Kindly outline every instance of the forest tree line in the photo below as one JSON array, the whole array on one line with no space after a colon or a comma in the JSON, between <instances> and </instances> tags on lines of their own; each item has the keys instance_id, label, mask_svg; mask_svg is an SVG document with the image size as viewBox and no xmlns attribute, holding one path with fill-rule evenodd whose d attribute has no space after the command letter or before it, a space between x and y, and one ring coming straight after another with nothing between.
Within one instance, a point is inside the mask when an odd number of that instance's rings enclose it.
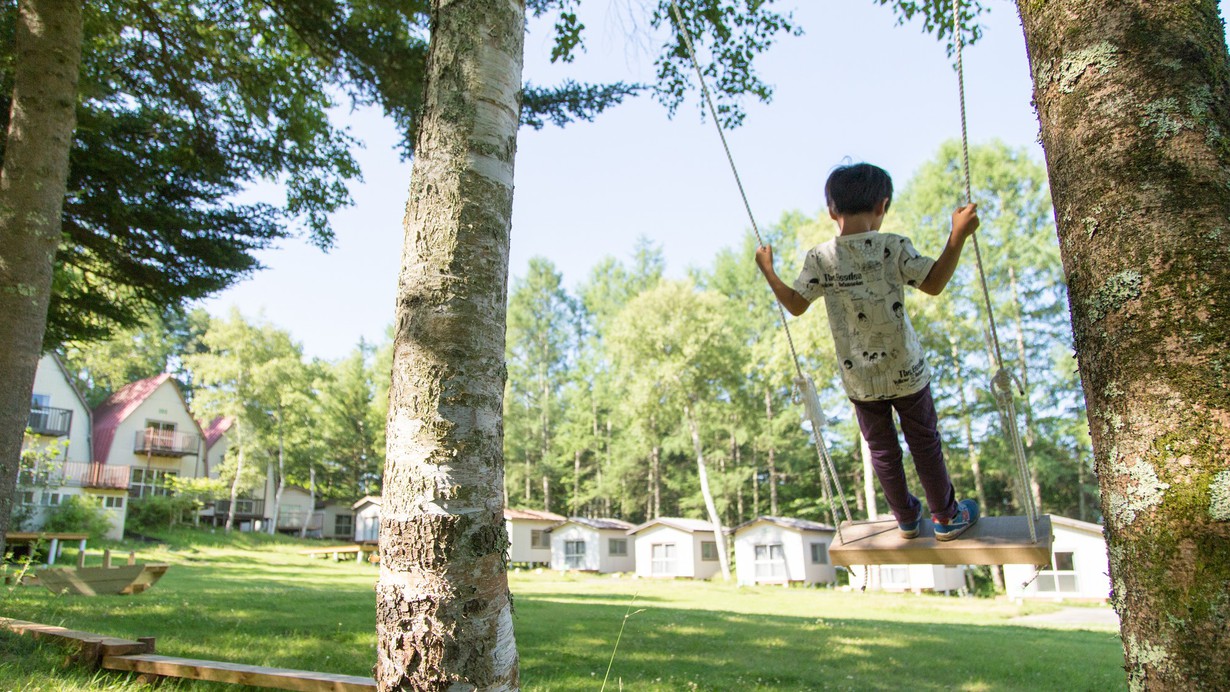
<instances>
[{"instance_id":1,"label":"forest tree line","mask_svg":"<svg viewBox=\"0 0 1230 692\"><path fill-rule=\"evenodd\" d=\"M793 398L793 365L772 297L750 260L756 244L750 233L738 247L719 250L708 267L690 269L684 279L668 279L660 246L642 238L628 260L605 259L571 292L550 260L535 257L511 286L508 313L505 413L505 491L507 504L571 515L617 517L637 522L660 516L705 516L684 405L694 410L722 522L733 525L764 514L831 520L823 501L816 453ZM239 469L242 489L256 488L279 459L286 482L315 488L322 497L346 500L380 492L392 342L359 343L347 357L334 361L307 358L291 335L262 317L250 318L235 310L223 318L196 311L155 316L109 341L67 344L60 353L93 405L126 383L164 371L178 375L199 419L232 416L231 451L221 473L228 487ZM1022 421L1036 500L1043 511L1094 521L1099 519L1083 400L1072 354L1066 299L1044 169L1023 152L995 143L973 148L971 166L983 223L979 235L1004 361L1024 389ZM959 494L978 498L991 515L1022 512L1012 458L987 384L993 369L972 250L964 258L957 277L941 297L910 295L907 307L929 357L947 456ZM840 386L825 318L814 312L791 322L797 352L821 390L830 424L823 433L852 506L867 513L858 427ZM957 143L949 143L900 187L883 230L908 234L923 253L938 255L960 187ZM784 277L796 272L804 250L834 234L832 221L789 212L767 231Z\"/></svg>"}]
</instances>

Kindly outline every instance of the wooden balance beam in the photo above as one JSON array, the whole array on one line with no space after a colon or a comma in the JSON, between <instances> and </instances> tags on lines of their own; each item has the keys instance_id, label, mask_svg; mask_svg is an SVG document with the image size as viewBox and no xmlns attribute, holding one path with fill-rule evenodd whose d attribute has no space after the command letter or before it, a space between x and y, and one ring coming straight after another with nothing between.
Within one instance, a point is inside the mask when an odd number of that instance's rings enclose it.
<instances>
[{"instance_id":1,"label":"wooden balance beam","mask_svg":"<svg viewBox=\"0 0 1230 692\"><path fill-rule=\"evenodd\" d=\"M1047 565L1051 560L1052 534L1050 516L1040 516L1036 523L1037 543L1030 541L1028 521L1025 517L984 517L955 540L943 542L936 540L932 521L923 518L919 536L910 540L901 537L894 519L841 523L839 538L835 537L829 551L832 564L841 566L895 564L990 565L1018 564Z\"/></svg>"},{"instance_id":2,"label":"wooden balance beam","mask_svg":"<svg viewBox=\"0 0 1230 692\"><path fill-rule=\"evenodd\" d=\"M102 661L102 667L109 670L124 671L156 676L193 679L306 692L326 691L337 692L362 692L378 689L373 678L277 668L146 654L106 656Z\"/></svg>"}]
</instances>

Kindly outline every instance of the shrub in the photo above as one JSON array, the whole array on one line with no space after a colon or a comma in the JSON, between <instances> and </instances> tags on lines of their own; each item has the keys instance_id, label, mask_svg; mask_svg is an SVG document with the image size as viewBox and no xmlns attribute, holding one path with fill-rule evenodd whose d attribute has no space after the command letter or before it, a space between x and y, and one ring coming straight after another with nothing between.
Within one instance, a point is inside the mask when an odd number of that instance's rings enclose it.
<instances>
[{"instance_id":1,"label":"shrub","mask_svg":"<svg viewBox=\"0 0 1230 692\"><path fill-rule=\"evenodd\" d=\"M174 496L155 495L131 500L129 504L126 527L134 531L156 531L169 528L182 521L195 507L195 502L191 499Z\"/></svg>"},{"instance_id":2,"label":"shrub","mask_svg":"<svg viewBox=\"0 0 1230 692\"><path fill-rule=\"evenodd\" d=\"M97 501L90 497L82 495L70 495L63 500L61 504L51 509L44 524L44 530L51 532L87 532L92 540L101 540L112 528L112 522L109 513L99 505Z\"/></svg>"}]
</instances>

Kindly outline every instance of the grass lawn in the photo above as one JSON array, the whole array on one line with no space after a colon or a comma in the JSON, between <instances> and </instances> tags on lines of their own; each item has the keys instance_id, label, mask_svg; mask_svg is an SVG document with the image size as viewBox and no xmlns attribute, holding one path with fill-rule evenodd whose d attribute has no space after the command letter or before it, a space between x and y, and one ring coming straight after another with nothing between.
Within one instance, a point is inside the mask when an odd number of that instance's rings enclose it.
<instances>
[{"instance_id":1,"label":"grass lawn","mask_svg":"<svg viewBox=\"0 0 1230 692\"><path fill-rule=\"evenodd\" d=\"M1054 605L925 596L847 593L829 590L773 587L741 588L716 582L658 581L546 572L511 573L523 689L544 691L598 690L623 621L628 616L607 689L644 690L868 690L910 688L916 690L1111 690L1124 688L1121 645L1115 631L1045 629L1013 625L1012 617L1054 609ZM56 597L38 586L0 590L0 615L122 637L155 636L161 654L370 676L375 651L373 566L300 556L301 542L246 534L227 537L200 532L170 534L166 545L135 545L140 560L172 563L172 568L152 590L134 597ZM0 633L0 690L143 690L123 676L62 668L62 650ZM236 689L220 685L184 682L159 689Z\"/></svg>"}]
</instances>

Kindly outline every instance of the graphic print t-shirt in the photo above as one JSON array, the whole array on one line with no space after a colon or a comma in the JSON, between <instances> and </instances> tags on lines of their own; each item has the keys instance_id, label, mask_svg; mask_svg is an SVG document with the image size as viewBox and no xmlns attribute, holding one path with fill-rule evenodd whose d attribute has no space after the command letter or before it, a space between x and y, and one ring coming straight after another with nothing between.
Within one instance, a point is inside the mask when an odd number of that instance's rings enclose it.
<instances>
[{"instance_id":1,"label":"graphic print t-shirt","mask_svg":"<svg viewBox=\"0 0 1230 692\"><path fill-rule=\"evenodd\" d=\"M917 336L904 309L904 285L916 287L924 281L936 261L918 253L908 238L895 234L870 231L863 233L841 236L815 247L807 253L803 268L792 287L810 303L823 296L834 341L843 383L849 398L862 401L889 399L916 393L930 382L930 372Z\"/></svg>"}]
</instances>

